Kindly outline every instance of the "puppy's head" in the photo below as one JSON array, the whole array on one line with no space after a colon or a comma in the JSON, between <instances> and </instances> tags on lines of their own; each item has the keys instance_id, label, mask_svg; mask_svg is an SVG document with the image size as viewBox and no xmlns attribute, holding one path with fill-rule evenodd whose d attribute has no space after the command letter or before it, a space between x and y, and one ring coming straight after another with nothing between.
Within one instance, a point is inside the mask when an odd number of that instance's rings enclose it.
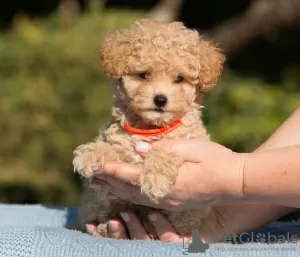
<instances>
[{"instance_id":1,"label":"puppy's head","mask_svg":"<svg viewBox=\"0 0 300 257\"><path fill-rule=\"evenodd\" d=\"M223 68L224 57L215 46L208 42L201 39L197 31L187 29L181 22L164 23L148 20L142 20L133 24L130 28L123 31L107 35L100 50L104 72L110 77L122 80L123 89L131 110L145 121L154 125L165 125L184 116L187 112L201 91L206 93L215 86Z\"/></svg>"}]
</instances>

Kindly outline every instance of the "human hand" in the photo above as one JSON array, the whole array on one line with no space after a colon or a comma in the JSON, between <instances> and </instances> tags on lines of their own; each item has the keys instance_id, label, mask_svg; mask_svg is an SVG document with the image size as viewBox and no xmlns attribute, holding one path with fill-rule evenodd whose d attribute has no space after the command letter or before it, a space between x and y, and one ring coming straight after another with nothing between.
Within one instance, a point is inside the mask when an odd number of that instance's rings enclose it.
<instances>
[{"instance_id":1,"label":"human hand","mask_svg":"<svg viewBox=\"0 0 300 257\"><path fill-rule=\"evenodd\" d=\"M203 241L208 243L222 241L222 238L250 230L254 227L258 225L252 218L256 216L263 217L261 214L257 215L256 214L259 210L258 206L254 206L250 204L247 205L214 206L200 229L200 236ZM108 237L115 239L153 240L148 234L136 214L129 210L120 214L123 220L109 220L108 225ZM165 242L183 242L191 239L191 233L187 233L183 235L178 234L163 214L159 211L151 211L148 215L148 219L157 235L157 240ZM96 229L96 224L87 224L86 229L87 233L92 235ZM269 222L272 220L272 215L267 214ZM261 225L267 220L261 221L261 218L259 225ZM249 224L249 220L253 221L253 225ZM219 237L213 237L218 233Z\"/></svg>"},{"instance_id":2,"label":"human hand","mask_svg":"<svg viewBox=\"0 0 300 257\"><path fill-rule=\"evenodd\" d=\"M96 173L90 186L95 189L100 188L105 189L110 192L108 198L126 200L134 204L150 206L155 208L184 210L185 209L206 207L210 205L230 203L242 199L243 193L243 169L245 154L238 154L223 146L212 142L199 140L164 140L152 143L157 144L169 152L172 151L181 156L185 161L178 171L178 176L167 197L160 200L158 204L153 203L147 196L141 194L140 189L137 185L139 176L140 168L139 166L125 163L115 162L106 163L101 174ZM136 151L140 153L144 158L151 153L151 145L143 142L136 145Z\"/></svg>"},{"instance_id":3,"label":"human hand","mask_svg":"<svg viewBox=\"0 0 300 257\"><path fill-rule=\"evenodd\" d=\"M269 204L255 203L241 203L237 204L234 204L222 206L213 206L208 216L199 230L202 241L209 243L222 241L222 238L248 232L258 228L290 213L290 209L283 206L274 206ZM110 220L108 223L108 233L110 238L119 239L126 239L149 240L151 239L135 214L135 213L129 211L120 214L123 216L123 222L120 220ZM190 240L191 234L187 233L184 235L185 239L175 232L168 220L158 211L151 211L148 215L149 221L153 226L158 237L157 239L164 242L181 242L184 240ZM96 224L87 224L86 229L87 233L92 235L96 229ZM218 233L219 237L213 237Z\"/></svg>"},{"instance_id":4,"label":"human hand","mask_svg":"<svg viewBox=\"0 0 300 257\"><path fill-rule=\"evenodd\" d=\"M126 212L121 214L123 221L119 220L110 220L108 223L108 233L110 238L119 239L124 239L147 240L152 240L150 236L147 233L145 229L135 213L131 211ZM168 221L164 215L157 211L152 211L148 216L149 220L157 234L157 239L164 242L182 242L182 239L180 235L176 233L172 226ZM96 225L92 224L88 224L86 227L87 233L92 235L96 229ZM184 236L189 237L189 233Z\"/></svg>"}]
</instances>

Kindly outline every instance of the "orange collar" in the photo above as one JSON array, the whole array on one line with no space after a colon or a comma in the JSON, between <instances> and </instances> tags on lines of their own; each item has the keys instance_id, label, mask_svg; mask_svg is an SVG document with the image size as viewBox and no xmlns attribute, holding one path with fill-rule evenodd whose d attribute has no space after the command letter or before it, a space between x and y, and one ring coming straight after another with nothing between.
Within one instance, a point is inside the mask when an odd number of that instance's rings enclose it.
<instances>
[{"instance_id":1,"label":"orange collar","mask_svg":"<svg viewBox=\"0 0 300 257\"><path fill-rule=\"evenodd\" d=\"M166 134L174 130L182 124L182 120L178 120L174 122L167 126L155 129L146 130L142 129L138 129L133 127L126 123L124 123L124 129L129 132L133 134L145 136L155 136L159 135Z\"/></svg>"}]
</instances>

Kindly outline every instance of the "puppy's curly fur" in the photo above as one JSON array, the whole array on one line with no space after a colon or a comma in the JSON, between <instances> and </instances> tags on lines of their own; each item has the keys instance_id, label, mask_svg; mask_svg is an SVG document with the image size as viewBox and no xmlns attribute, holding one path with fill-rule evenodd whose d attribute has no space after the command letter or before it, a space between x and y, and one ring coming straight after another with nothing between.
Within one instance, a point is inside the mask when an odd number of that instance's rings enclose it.
<instances>
[{"instance_id":1,"label":"puppy's curly fur","mask_svg":"<svg viewBox=\"0 0 300 257\"><path fill-rule=\"evenodd\" d=\"M217 47L201 38L198 32L187 28L180 22L165 23L148 20L140 20L131 25L128 29L119 32L107 34L100 51L104 72L110 77L116 80L114 88L113 118L102 133L92 142L78 147L74 152L73 166L76 171L85 178L84 187L84 193L80 208L80 225L83 230L86 223L97 222L98 226L94 236L107 237L107 220L114 218L120 218L119 213L129 208L136 212L151 235L156 237L146 218L150 208L122 202L107 200L107 191L90 189L88 186L93 172L101 170L105 162L112 160L140 164L142 168L139 180L140 190L155 202L167 195L177 176L177 169L183 162L181 158L162 149L153 149L152 153L144 160L134 151L135 142L142 141L153 141L163 139L195 139L210 140L201 118L201 106L202 92L209 92L216 84L222 72L223 64L225 59ZM162 210L178 233L185 233L201 226L202 222L208 214L209 208L198 210L174 212ZM123 129L124 122L141 129L150 129L168 125L180 118L182 125L168 134L153 136L143 136L132 134ZM157 104L153 98L163 95L164 101Z\"/></svg>"}]
</instances>

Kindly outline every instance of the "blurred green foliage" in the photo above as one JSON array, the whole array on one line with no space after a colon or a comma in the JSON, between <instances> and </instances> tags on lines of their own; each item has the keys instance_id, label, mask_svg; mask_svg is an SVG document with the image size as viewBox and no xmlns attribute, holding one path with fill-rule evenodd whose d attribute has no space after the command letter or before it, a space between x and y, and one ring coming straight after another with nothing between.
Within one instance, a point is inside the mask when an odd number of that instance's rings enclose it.
<instances>
[{"instance_id":1,"label":"blurred green foliage","mask_svg":"<svg viewBox=\"0 0 300 257\"><path fill-rule=\"evenodd\" d=\"M287 67L286 71L283 71L284 75L284 83L279 85L271 85L264 82L258 78L244 78L240 76L234 75L228 70L225 71L218 85L210 94L205 97L204 106L205 104L204 116L204 120L212 137L212 140L216 141L236 151L243 152L251 152L267 139L288 117L296 108L300 106L300 71L293 68Z\"/></svg>"},{"instance_id":2,"label":"blurred green foliage","mask_svg":"<svg viewBox=\"0 0 300 257\"><path fill-rule=\"evenodd\" d=\"M72 170L72 153L75 147L92 139L110 117L111 95L110 82L100 70L99 45L106 30L125 27L136 19L142 17L142 13L110 10L105 12L89 12L69 26L63 26L57 14L46 20L30 21L23 17L16 19L13 29L0 35L0 135L1 139L0 150L0 202L12 202L75 205L79 202L81 190L79 178ZM299 73L287 68L285 83L281 85L268 85L256 78L242 78L226 70L217 88L205 97L204 119L213 140L226 145L237 151L251 151L270 135L290 114L300 104Z\"/></svg>"}]
</instances>

